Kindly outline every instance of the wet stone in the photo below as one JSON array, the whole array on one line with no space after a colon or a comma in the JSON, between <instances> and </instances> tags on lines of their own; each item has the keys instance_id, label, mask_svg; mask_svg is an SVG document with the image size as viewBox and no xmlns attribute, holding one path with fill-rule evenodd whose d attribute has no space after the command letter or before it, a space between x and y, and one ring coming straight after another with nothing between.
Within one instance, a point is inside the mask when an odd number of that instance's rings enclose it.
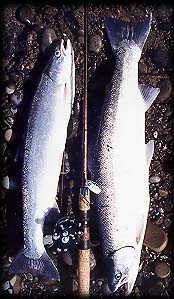
<instances>
[{"instance_id":1,"label":"wet stone","mask_svg":"<svg viewBox=\"0 0 174 299\"><path fill-rule=\"evenodd\" d=\"M159 189L159 192L160 196L166 198L168 195L168 191L167 190Z\"/></svg>"},{"instance_id":2,"label":"wet stone","mask_svg":"<svg viewBox=\"0 0 174 299\"><path fill-rule=\"evenodd\" d=\"M157 225L161 225L163 222L163 216L159 216L155 221L155 222Z\"/></svg>"},{"instance_id":3,"label":"wet stone","mask_svg":"<svg viewBox=\"0 0 174 299\"><path fill-rule=\"evenodd\" d=\"M21 289L21 277L19 275L15 275L10 281L10 283L13 288L14 295L15 294L19 294Z\"/></svg>"},{"instance_id":4,"label":"wet stone","mask_svg":"<svg viewBox=\"0 0 174 299\"><path fill-rule=\"evenodd\" d=\"M14 190L18 189L19 185L18 182L15 177L9 176L5 176L2 178L2 182L1 183L3 188L7 190L9 189L10 190Z\"/></svg>"},{"instance_id":5,"label":"wet stone","mask_svg":"<svg viewBox=\"0 0 174 299\"><path fill-rule=\"evenodd\" d=\"M164 23L160 23L158 26L158 29L161 30L168 31L173 30L174 26L174 24L170 22L162 22Z\"/></svg>"},{"instance_id":6,"label":"wet stone","mask_svg":"<svg viewBox=\"0 0 174 299\"><path fill-rule=\"evenodd\" d=\"M150 183L159 183L161 179L160 178L159 176L153 176L151 177L150 178Z\"/></svg>"},{"instance_id":7,"label":"wet stone","mask_svg":"<svg viewBox=\"0 0 174 299\"><path fill-rule=\"evenodd\" d=\"M168 99L170 96L172 89L172 84L170 80L168 79L162 79L159 83L158 81L157 87L161 88L160 89L160 91L157 97L157 101L162 102Z\"/></svg>"},{"instance_id":8,"label":"wet stone","mask_svg":"<svg viewBox=\"0 0 174 299\"><path fill-rule=\"evenodd\" d=\"M11 81L7 81L5 84L5 89L6 93L10 95L11 94L15 91L15 84Z\"/></svg>"},{"instance_id":9,"label":"wet stone","mask_svg":"<svg viewBox=\"0 0 174 299\"><path fill-rule=\"evenodd\" d=\"M165 199L164 208L166 212L172 212L173 208L173 203L171 197L172 196L168 196L166 200Z\"/></svg>"},{"instance_id":10,"label":"wet stone","mask_svg":"<svg viewBox=\"0 0 174 299\"><path fill-rule=\"evenodd\" d=\"M83 29L79 29L78 32L78 41L82 44L84 44L84 30Z\"/></svg>"},{"instance_id":11,"label":"wet stone","mask_svg":"<svg viewBox=\"0 0 174 299\"><path fill-rule=\"evenodd\" d=\"M45 246L51 246L53 243L52 235L45 235L43 239L43 242Z\"/></svg>"},{"instance_id":12,"label":"wet stone","mask_svg":"<svg viewBox=\"0 0 174 299\"><path fill-rule=\"evenodd\" d=\"M102 285L102 291L104 296L108 296L112 294L112 293L108 285L108 283L104 282Z\"/></svg>"},{"instance_id":13,"label":"wet stone","mask_svg":"<svg viewBox=\"0 0 174 299\"><path fill-rule=\"evenodd\" d=\"M165 51L167 50L161 49L156 49L158 50L154 51L153 57L153 61L157 64L157 66L167 67L169 63L169 54Z\"/></svg>"},{"instance_id":14,"label":"wet stone","mask_svg":"<svg viewBox=\"0 0 174 299\"><path fill-rule=\"evenodd\" d=\"M168 228L171 226L172 222L172 220L168 218L165 218L164 221L165 226Z\"/></svg>"},{"instance_id":15,"label":"wet stone","mask_svg":"<svg viewBox=\"0 0 174 299\"><path fill-rule=\"evenodd\" d=\"M64 251L61 253L62 259L68 266L72 266L73 263L71 255L69 251Z\"/></svg>"},{"instance_id":16,"label":"wet stone","mask_svg":"<svg viewBox=\"0 0 174 299\"><path fill-rule=\"evenodd\" d=\"M161 278L165 278L169 276L171 271L170 265L164 262L160 262L155 265L155 270L154 270L156 275Z\"/></svg>"},{"instance_id":17,"label":"wet stone","mask_svg":"<svg viewBox=\"0 0 174 299\"><path fill-rule=\"evenodd\" d=\"M26 5L27 6L23 6L19 7L16 13L17 17L22 23L31 25L33 21L35 13L34 12L30 7Z\"/></svg>"},{"instance_id":18,"label":"wet stone","mask_svg":"<svg viewBox=\"0 0 174 299\"><path fill-rule=\"evenodd\" d=\"M41 51L44 52L49 45L52 44L53 41L57 39L57 38L56 34L54 30L50 28L47 28L43 30L41 37Z\"/></svg>"},{"instance_id":19,"label":"wet stone","mask_svg":"<svg viewBox=\"0 0 174 299\"><path fill-rule=\"evenodd\" d=\"M99 53L102 47L102 38L98 35L94 34L94 35L90 37L89 43L89 47L90 51L91 51L97 54L98 53Z\"/></svg>"},{"instance_id":20,"label":"wet stone","mask_svg":"<svg viewBox=\"0 0 174 299\"><path fill-rule=\"evenodd\" d=\"M27 280L32 281L33 281L33 275L30 273L28 273L26 274Z\"/></svg>"},{"instance_id":21,"label":"wet stone","mask_svg":"<svg viewBox=\"0 0 174 299\"><path fill-rule=\"evenodd\" d=\"M156 225L148 221L147 225L144 239L143 244L143 245L148 247L154 251L156 252L160 252L163 251L167 244L168 240L167 234L160 228Z\"/></svg>"},{"instance_id":22,"label":"wet stone","mask_svg":"<svg viewBox=\"0 0 174 299\"><path fill-rule=\"evenodd\" d=\"M13 132L11 128L10 128L6 130L4 136L5 139L8 143L11 139L12 135Z\"/></svg>"}]
</instances>

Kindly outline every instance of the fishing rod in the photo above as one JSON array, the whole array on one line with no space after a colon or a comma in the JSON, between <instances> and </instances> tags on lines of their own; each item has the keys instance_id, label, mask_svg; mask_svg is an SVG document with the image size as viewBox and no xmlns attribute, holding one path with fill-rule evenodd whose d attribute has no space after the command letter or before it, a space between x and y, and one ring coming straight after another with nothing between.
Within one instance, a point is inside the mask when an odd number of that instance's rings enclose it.
<instances>
[{"instance_id":1,"label":"fishing rod","mask_svg":"<svg viewBox=\"0 0 174 299\"><path fill-rule=\"evenodd\" d=\"M83 163L82 184L82 188L80 189L79 204L79 208L80 220L82 232L80 239L79 246L79 254L78 277L78 292L80 297L85 297L85 298L89 297L90 281L90 244L89 221L90 199L90 192L87 183L87 167L88 163L87 158L87 134L88 130L87 121L87 76L88 50L87 43L88 27L87 16L88 14L87 5L85 5L84 10L84 46L85 50L84 65L84 89L83 112L83 126L82 147Z\"/></svg>"}]
</instances>

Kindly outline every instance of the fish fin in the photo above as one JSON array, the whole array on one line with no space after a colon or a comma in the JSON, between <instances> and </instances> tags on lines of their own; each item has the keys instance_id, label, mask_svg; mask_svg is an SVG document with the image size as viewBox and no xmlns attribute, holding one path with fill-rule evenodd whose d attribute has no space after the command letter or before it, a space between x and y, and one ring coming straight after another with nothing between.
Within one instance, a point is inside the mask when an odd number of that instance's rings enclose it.
<instances>
[{"instance_id":1,"label":"fish fin","mask_svg":"<svg viewBox=\"0 0 174 299\"><path fill-rule=\"evenodd\" d=\"M56 278L54 279L60 280L59 272L51 259L46 252L46 250L43 254L39 259L33 259L25 256L25 253L23 248L22 250L20 250L12 262L12 263L9 269L9 274L24 273L34 273L38 274L48 277Z\"/></svg>"},{"instance_id":2,"label":"fish fin","mask_svg":"<svg viewBox=\"0 0 174 299\"><path fill-rule=\"evenodd\" d=\"M149 167L154 153L154 140L150 140L146 145L146 154L148 167Z\"/></svg>"},{"instance_id":3,"label":"fish fin","mask_svg":"<svg viewBox=\"0 0 174 299\"><path fill-rule=\"evenodd\" d=\"M151 87L139 84L139 89L143 98L145 106L145 111L147 111L150 107L158 95L160 91L160 89L158 88Z\"/></svg>"},{"instance_id":4,"label":"fish fin","mask_svg":"<svg viewBox=\"0 0 174 299\"><path fill-rule=\"evenodd\" d=\"M134 41L139 47L142 50L151 28L152 13L150 12L148 15L147 19L143 22L136 24L135 25L131 23L109 17L105 17L104 20L107 32L114 53L119 47L119 44L123 41Z\"/></svg>"}]
</instances>

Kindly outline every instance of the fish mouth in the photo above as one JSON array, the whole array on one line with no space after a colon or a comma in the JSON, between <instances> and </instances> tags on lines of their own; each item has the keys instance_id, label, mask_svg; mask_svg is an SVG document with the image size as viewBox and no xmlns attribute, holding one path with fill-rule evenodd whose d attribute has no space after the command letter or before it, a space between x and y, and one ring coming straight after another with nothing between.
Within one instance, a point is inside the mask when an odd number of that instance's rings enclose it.
<instances>
[{"instance_id":1,"label":"fish mouth","mask_svg":"<svg viewBox=\"0 0 174 299\"><path fill-rule=\"evenodd\" d=\"M119 292L119 295L124 295L128 296L129 295L128 292L128 282L124 282L126 283L120 284L108 283L109 289L110 289L112 293Z\"/></svg>"}]
</instances>

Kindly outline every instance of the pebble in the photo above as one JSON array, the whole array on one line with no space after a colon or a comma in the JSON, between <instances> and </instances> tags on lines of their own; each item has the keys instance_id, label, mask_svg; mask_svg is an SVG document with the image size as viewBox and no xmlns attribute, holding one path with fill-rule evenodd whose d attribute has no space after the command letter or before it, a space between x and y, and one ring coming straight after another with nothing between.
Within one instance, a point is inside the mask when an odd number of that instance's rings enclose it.
<instances>
[{"instance_id":1,"label":"pebble","mask_svg":"<svg viewBox=\"0 0 174 299\"><path fill-rule=\"evenodd\" d=\"M43 242L45 246L51 246L53 244L53 240L52 235L45 235L43 239Z\"/></svg>"},{"instance_id":2,"label":"pebble","mask_svg":"<svg viewBox=\"0 0 174 299\"><path fill-rule=\"evenodd\" d=\"M151 177L150 178L150 183L159 183L161 179L160 178L159 176L153 176Z\"/></svg>"},{"instance_id":3,"label":"pebble","mask_svg":"<svg viewBox=\"0 0 174 299\"><path fill-rule=\"evenodd\" d=\"M102 291L104 296L110 296L112 293L108 285L108 283L104 282L102 285Z\"/></svg>"},{"instance_id":4,"label":"pebble","mask_svg":"<svg viewBox=\"0 0 174 299\"><path fill-rule=\"evenodd\" d=\"M156 225L159 225L163 223L163 216L160 216L156 219L158 220L155 220Z\"/></svg>"},{"instance_id":5,"label":"pebble","mask_svg":"<svg viewBox=\"0 0 174 299\"><path fill-rule=\"evenodd\" d=\"M6 130L4 136L5 139L8 143L11 139L12 135L13 132L11 128L10 128Z\"/></svg>"},{"instance_id":6,"label":"pebble","mask_svg":"<svg viewBox=\"0 0 174 299\"><path fill-rule=\"evenodd\" d=\"M172 89L172 84L170 80L168 79L162 79L162 80L158 82L157 87L161 88L160 89L160 91L157 97L157 101L160 102L162 102L166 100L170 97Z\"/></svg>"},{"instance_id":7,"label":"pebble","mask_svg":"<svg viewBox=\"0 0 174 299\"><path fill-rule=\"evenodd\" d=\"M10 94L14 93L16 85L15 87L15 83L14 83L11 81L6 81L5 85L5 89L6 93L10 95Z\"/></svg>"},{"instance_id":8,"label":"pebble","mask_svg":"<svg viewBox=\"0 0 174 299\"><path fill-rule=\"evenodd\" d=\"M173 208L173 204L171 196L168 196L166 200L165 199L164 207L165 211L170 212L172 212Z\"/></svg>"},{"instance_id":9,"label":"pebble","mask_svg":"<svg viewBox=\"0 0 174 299\"><path fill-rule=\"evenodd\" d=\"M22 23L30 25L32 24L34 17L34 12L30 7L26 5L27 6L22 6L18 8L17 12L16 12L19 19Z\"/></svg>"},{"instance_id":10,"label":"pebble","mask_svg":"<svg viewBox=\"0 0 174 299\"><path fill-rule=\"evenodd\" d=\"M7 190L14 190L18 189L19 186L17 181L16 178L15 178L11 176L4 176L2 179L1 183L3 188Z\"/></svg>"},{"instance_id":11,"label":"pebble","mask_svg":"<svg viewBox=\"0 0 174 299\"><path fill-rule=\"evenodd\" d=\"M100 288L102 286L103 282L103 280L99 279L97 280L97 284Z\"/></svg>"},{"instance_id":12,"label":"pebble","mask_svg":"<svg viewBox=\"0 0 174 299\"><path fill-rule=\"evenodd\" d=\"M73 263L71 255L69 251L64 251L61 253L62 259L68 266L72 266Z\"/></svg>"},{"instance_id":13,"label":"pebble","mask_svg":"<svg viewBox=\"0 0 174 299\"><path fill-rule=\"evenodd\" d=\"M0 144L0 155L4 155L5 151L7 147L7 143L4 141L5 142L1 141Z\"/></svg>"},{"instance_id":14,"label":"pebble","mask_svg":"<svg viewBox=\"0 0 174 299\"><path fill-rule=\"evenodd\" d=\"M27 280L32 281L33 281L33 275L31 273L27 273L26 276Z\"/></svg>"},{"instance_id":15,"label":"pebble","mask_svg":"<svg viewBox=\"0 0 174 299\"><path fill-rule=\"evenodd\" d=\"M90 51L91 51L97 54L98 53L99 53L102 47L102 39L99 35L95 34L91 36L89 40L89 47Z\"/></svg>"},{"instance_id":16,"label":"pebble","mask_svg":"<svg viewBox=\"0 0 174 299\"><path fill-rule=\"evenodd\" d=\"M159 189L159 192L160 196L166 198L168 195L168 191L167 190Z\"/></svg>"},{"instance_id":17,"label":"pebble","mask_svg":"<svg viewBox=\"0 0 174 299\"><path fill-rule=\"evenodd\" d=\"M165 226L168 228L171 226L172 222L172 220L168 218L165 218L164 221Z\"/></svg>"},{"instance_id":18,"label":"pebble","mask_svg":"<svg viewBox=\"0 0 174 299\"><path fill-rule=\"evenodd\" d=\"M2 289L5 291L9 289L10 287L10 282L8 281L4 282L2 285Z\"/></svg>"},{"instance_id":19,"label":"pebble","mask_svg":"<svg viewBox=\"0 0 174 299\"><path fill-rule=\"evenodd\" d=\"M83 29L79 29L78 32L78 41L82 44L84 44L84 30Z\"/></svg>"},{"instance_id":20,"label":"pebble","mask_svg":"<svg viewBox=\"0 0 174 299\"><path fill-rule=\"evenodd\" d=\"M44 52L49 45L52 44L53 41L57 39L57 38L56 34L54 30L50 28L45 28L47 29L44 29L41 35L41 51Z\"/></svg>"},{"instance_id":21,"label":"pebble","mask_svg":"<svg viewBox=\"0 0 174 299\"><path fill-rule=\"evenodd\" d=\"M148 221L147 225L144 239L143 244L145 246L146 246L152 250L156 252L160 252L163 251L167 244L168 240L167 234L160 228L156 225Z\"/></svg>"},{"instance_id":22,"label":"pebble","mask_svg":"<svg viewBox=\"0 0 174 299\"><path fill-rule=\"evenodd\" d=\"M14 295L15 294L19 294L20 293L21 285L20 286L21 281L21 277L19 275L15 275L10 281L10 283L13 288Z\"/></svg>"},{"instance_id":23,"label":"pebble","mask_svg":"<svg viewBox=\"0 0 174 299\"><path fill-rule=\"evenodd\" d=\"M170 265L164 262L160 262L156 264L155 267L154 271L157 276L161 278L166 278L170 275L171 271Z\"/></svg>"},{"instance_id":24,"label":"pebble","mask_svg":"<svg viewBox=\"0 0 174 299\"><path fill-rule=\"evenodd\" d=\"M23 90L19 90L19 91L14 92L12 95L10 99L12 103L16 105L17 106L22 102L23 96Z\"/></svg>"},{"instance_id":25,"label":"pebble","mask_svg":"<svg viewBox=\"0 0 174 299\"><path fill-rule=\"evenodd\" d=\"M165 51L167 50L161 49L156 49L158 50L154 51L153 58L153 60L158 66L167 67L169 63L169 54Z\"/></svg>"},{"instance_id":26,"label":"pebble","mask_svg":"<svg viewBox=\"0 0 174 299\"><path fill-rule=\"evenodd\" d=\"M167 31L173 30L174 26L174 24L170 22L162 22L164 23L160 23L158 26L158 29L162 30Z\"/></svg>"}]
</instances>

